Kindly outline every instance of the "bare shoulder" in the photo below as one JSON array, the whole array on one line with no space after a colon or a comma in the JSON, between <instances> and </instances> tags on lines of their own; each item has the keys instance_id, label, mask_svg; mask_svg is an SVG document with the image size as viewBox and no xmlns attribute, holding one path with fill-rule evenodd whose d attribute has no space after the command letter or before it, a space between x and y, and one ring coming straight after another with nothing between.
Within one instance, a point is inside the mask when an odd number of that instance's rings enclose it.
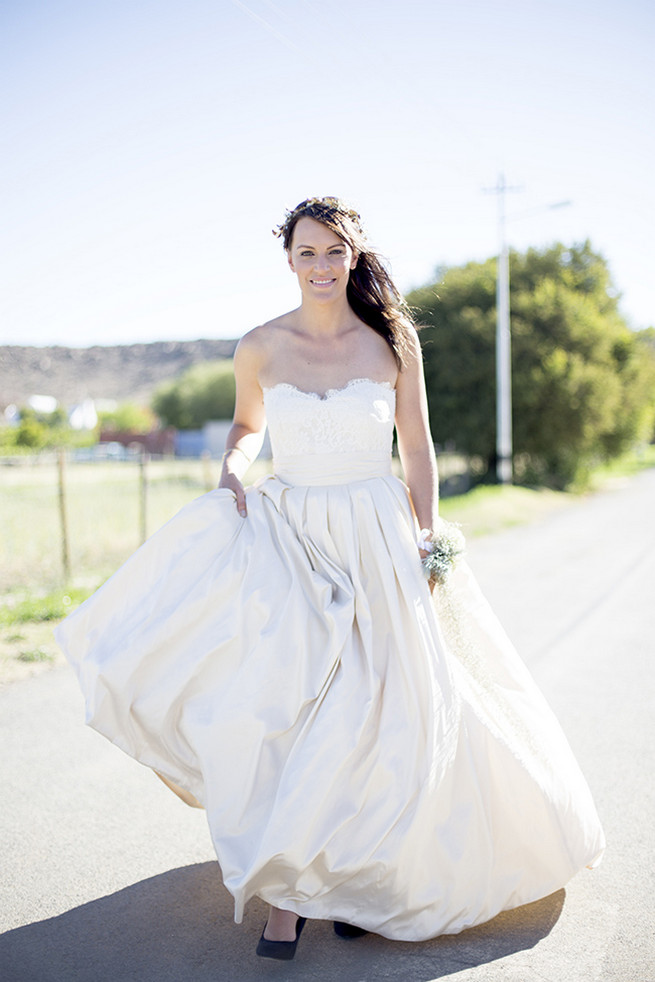
<instances>
[{"instance_id":1,"label":"bare shoulder","mask_svg":"<svg viewBox=\"0 0 655 982\"><path fill-rule=\"evenodd\" d=\"M266 322L252 329L242 336L237 346L238 351L254 356L258 353L265 354L269 351L271 346L278 342L280 335L288 331L290 323L291 315L287 313Z\"/></svg>"},{"instance_id":2,"label":"bare shoulder","mask_svg":"<svg viewBox=\"0 0 655 982\"><path fill-rule=\"evenodd\" d=\"M398 387L415 384L417 377L422 376L423 368L423 361L421 345L418 334L414 326L409 326L405 338L405 349L403 353L403 364L398 379Z\"/></svg>"},{"instance_id":3,"label":"bare shoulder","mask_svg":"<svg viewBox=\"0 0 655 982\"><path fill-rule=\"evenodd\" d=\"M270 345L270 333L268 329L268 324L263 324L252 329L242 336L237 345L234 356L235 368L251 368L256 372L266 358Z\"/></svg>"},{"instance_id":4,"label":"bare shoulder","mask_svg":"<svg viewBox=\"0 0 655 982\"><path fill-rule=\"evenodd\" d=\"M414 361L422 362L422 349L418 333L414 325L408 325L406 329L407 356L409 360Z\"/></svg>"},{"instance_id":5,"label":"bare shoulder","mask_svg":"<svg viewBox=\"0 0 655 982\"><path fill-rule=\"evenodd\" d=\"M263 327L257 327L245 333L239 341L234 353L234 370L238 388L242 388L248 384L252 384L257 378L261 364L266 360L265 338L262 334Z\"/></svg>"},{"instance_id":6,"label":"bare shoulder","mask_svg":"<svg viewBox=\"0 0 655 982\"><path fill-rule=\"evenodd\" d=\"M237 376L248 377L259 380L262 375L266 375L267 369L276 353L285 348L285 341L288 342L290 319L290 314L284 314L250 330L239 340L234 357L235 372Z\"/></svg>"},{"instance_id":7,"label":"bare shoulder","mask_svg":"<svg viewBox=\"0 0 655 982\"><path fill-rule=\"evenodd\" d=\"M266 325L261 325L250 330L242 336L237 345L235 356L238 354L242 356L254 356L257 352L262 350L266 342Z\"/></svg>"}]
</instances>

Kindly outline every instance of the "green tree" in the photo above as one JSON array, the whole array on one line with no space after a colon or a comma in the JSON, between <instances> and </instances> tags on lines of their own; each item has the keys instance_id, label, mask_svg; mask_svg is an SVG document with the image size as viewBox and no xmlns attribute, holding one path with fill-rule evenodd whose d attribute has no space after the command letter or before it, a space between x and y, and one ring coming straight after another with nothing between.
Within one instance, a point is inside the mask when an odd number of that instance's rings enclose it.
<instances>
[{"instance_id":1,"label":"green tree","mask_svg":"<svg viewBox=\"0 0 655 982\"><path fill-rule=\"evenodd\" d=\"M587 242L570 248L557 244L543 251L531 249L524 254L512 253L510 259L514 459L525 480L564 486L582 476L594 461L620 454L652 431L654 357L637 335L629 331L618 311L618 301L605 260ZM495 260L444 270L439 284L417 290L407 298L426 327L422 334L433 432L438 443L453 439L462 450L484 457L491 467L495 452Z\"/></svg>"},{"instance_id":2,"label":"green tree","mask_svg":"<svg viewBox=\"0 0 655 982\"><path fill-rule=\"evenodd\" d=\"M198 363L190 368L179 378L160 387L153 397L152 408L165 425L174 426L179 429L195 429L201 427L210 420L231 419L234 411L235 393L235 385L232 360L223 360Z\"/></svg>"},{"instance_id":3,"label":"green tree","mask_svg":"<svg viewBox=\"0 0 655 982\"><path fill-rule=\"evenodd\" d=\"M627 388L626 399L632 409L626 416L626 423L633 419L634 442L643 441L655 442L655 327L650 327L632 334L635 344L630 349L623 368Z\"/></svg>"},{"instance_id":4,"label":"green tree","mask_svg":"<svg viewBox=\"0 0 655 982\"><path fill-rule=\"evenodd\" d=\"M30 410L26 410L21 413L21 418L15 434L15 444L20 447L24 447L33 450L40 449L47 445L49 433L48 428L44 423L39 420L34 412Z\"/></svg>"},{"instance_id":5,"label":"green tree","mask_svg":"<svg viewBox=\"0 0 655 982\"><path fill-rule=\"evenodd\" d=\"M101 428L122 432L148 433L152 430L156 423L155 415L151 409L132 402L126 402L120 404L115 410L99 412L99 424Z\"/></svg>"},{"instance_id":6,"label":"green tree","mask_svg":"<svg viewBox=\"0 0 655 982\"><path fill-rule=\"evenodd\" d=\"M65 410L58 408L51 413L39 412L28 406L21 409L19 422L17 426L0 427L0 453L7 454L18 448L22 452L40 451L44 448L91 445L95 439L94 435L87 431L75 431L70 428Z\"/></svg>"},{"instance_id":7,"label":"green tree","mask_svg":"<svg viewBox=\"0 0 655 982\"><path fill-rule=\"evenodd\" d=\"M452 442L468 453L488 458L492 455L495 438L495 379L494 375L495 289L495 261L490 260L485 263L472 263L440 271L440 282L414 291L407 298L423 328L420 335L424 353L426 382L428 388L432 434L436 442L443 445Z\"/></svg>"}]
</instances>

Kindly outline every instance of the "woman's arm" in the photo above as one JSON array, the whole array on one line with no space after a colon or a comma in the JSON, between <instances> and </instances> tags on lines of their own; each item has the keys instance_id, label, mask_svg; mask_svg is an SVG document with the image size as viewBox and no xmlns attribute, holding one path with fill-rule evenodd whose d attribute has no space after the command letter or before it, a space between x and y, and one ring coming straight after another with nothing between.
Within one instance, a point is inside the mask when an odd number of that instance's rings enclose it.
<instances>
[{"instance_id":1,"label":"woman's arm","mask_svg":"<svg viewBox=\"0 0 655 982\"><path fill-rule=\"evenodd\" d=\"M247 513L244 488L241 479L261 448L266 423L262 392L258 379L262 358L262 352L255 329L241 339L235 352L234 367L236 386L236 396L233 422L227 437L219 488L228 488L234 492L239 513L244 517Z\"/></svg>"},{"instance_id":2,"label":"woman's arm","mask_svg":"<svg viewBox=\"0 0 655 982\"><path fill-rule=\"evenodd\" d=\"M436 459L429 424L428 409L421 350L418 337L414 332L411 348L397 382L396 425L399 453L406 481L420 528L434 529L438 516L438 476Z\"/></svg>"}]
</instances>

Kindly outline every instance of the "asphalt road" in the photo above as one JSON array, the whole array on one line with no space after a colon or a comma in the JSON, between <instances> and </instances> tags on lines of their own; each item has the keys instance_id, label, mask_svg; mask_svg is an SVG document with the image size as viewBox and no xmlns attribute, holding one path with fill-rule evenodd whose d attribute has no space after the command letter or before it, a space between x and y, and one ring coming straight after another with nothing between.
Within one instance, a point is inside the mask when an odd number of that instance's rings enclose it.
<instances>
[{"instance_id":1,"label":"asphalt road","mask_svg":"<svg viewBox=\"0 0 655 982\"><path fill-rule=\"evenodd\" d=\"M600 869L579 874L563 891L460 935L412 945L371 937L347 943L334 937L328 923L309 923L292 964L257 960L253 951L265 918L264 905L252 901L242 926L233 924L231 899L221 884L203 813L185 807L150 773L81 724L82 704L72 673L65 667L9 686L0 692L0 773L2 777L0 904L0 979L9 982L245 982L261 980L312 982L423 982L452 977L461 982L655 982L655 498L655 471L650 471L533 524L479 540L470 547L470 560L482 585L559 716L593 790L607 834L608 850Z\"/></svg>"}]
</instances>

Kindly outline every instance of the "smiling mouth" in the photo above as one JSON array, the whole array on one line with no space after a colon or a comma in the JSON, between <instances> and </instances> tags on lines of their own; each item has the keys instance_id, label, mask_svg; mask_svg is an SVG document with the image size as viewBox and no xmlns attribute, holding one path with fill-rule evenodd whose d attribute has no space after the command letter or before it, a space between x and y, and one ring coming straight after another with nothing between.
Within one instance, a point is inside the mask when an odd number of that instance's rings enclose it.
<instances>
[{"instance_id":1,"label":"smiling mouth","mask_svg":"<svg viewBox=\"0 0 655 982\"><path fill-rule=\"evenodd\" d=\"M327 286L335 282L334 278L330 279L312 279L311 281L313 285L322 286Z\"/></svg>"}]
</instances>

